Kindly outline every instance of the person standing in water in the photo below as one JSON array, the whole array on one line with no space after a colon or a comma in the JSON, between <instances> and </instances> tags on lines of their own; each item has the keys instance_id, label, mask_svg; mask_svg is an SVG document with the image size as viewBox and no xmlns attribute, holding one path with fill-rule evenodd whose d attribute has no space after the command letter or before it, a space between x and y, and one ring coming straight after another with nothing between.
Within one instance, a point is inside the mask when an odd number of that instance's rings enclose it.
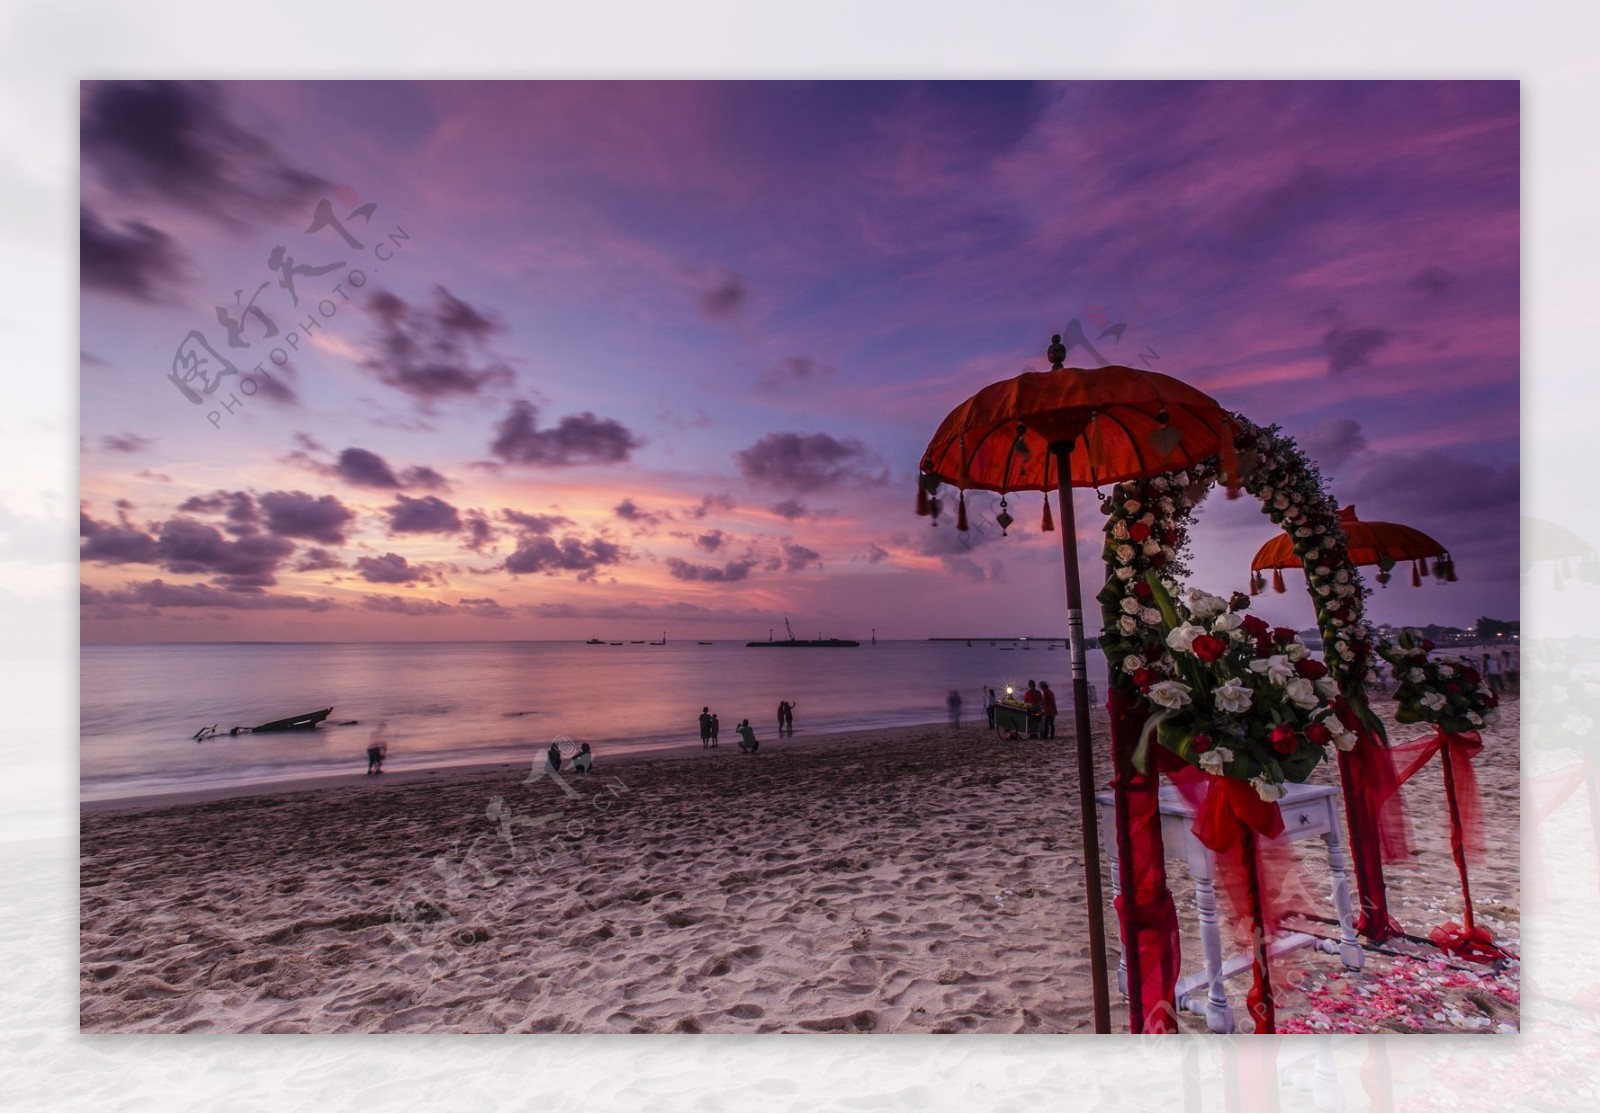
<instances>
[{"instance_id":1,"label":"person standing in water","mask_svg":"<svg viewBox=\"0 0 1600 1114\"><path fill-rule=\"evenodd\" d=\"M1040 681L1043 706L1043 738L1056 738L1055 723L1058 712L1057 700L1054 692L1047 682Z\"/></svg>"},{"instance_id":2,"label":"person standing in water","mask_svg":"<svg viewBox=\"0 0 1600 1114\"><path fill-rule=\"evenodd\" d=\"M700 731L703 748L711 746L712 732L712 717L709 713L709 707L703 707L699 720Z\"/></svg>"},{"instance_id":3,"label":"person standing in water","mask_svg":"<svg viewBox=\"0 0 1600 1114\"><path fill-rule=\"evenodd\" d=\"M948 693L947 704L950 726L959 727L961 723L961 715L962 701L959 691L953 689Z\"/></svg>"},{"instance_id":4,"label":"person standing in water","mask_svg":"<svg viewBox=\"0 0 1600 1114\"><path fill-rule=\"evenodd\" d=\"M717 747L719 738L720 728L720 723L718 714L711 714L711 747Z\"/></svg>"},{"instance_id":5,"label":"person standing in water","mask_svg":"<svg viewBox=\"0 0 1600 1114\"><path fill-rule=\"evenodd\" d=\"M563 760L559 743L553 741L547 752L547 767L550 772L559 772L561 768Z\"/></svg>"},{"instance_id":6,"label":"person standing in water","mask_svg":"<svg viewBox=\"0 0 1600 1114\"><path fill-rule=\"evenodd\" d=\"M366 775L382 774L382 765L387 749L387 743L381 738L387 721L379 723L372 733L366 752L368 763Z\"/></svg>"}]
</instances>

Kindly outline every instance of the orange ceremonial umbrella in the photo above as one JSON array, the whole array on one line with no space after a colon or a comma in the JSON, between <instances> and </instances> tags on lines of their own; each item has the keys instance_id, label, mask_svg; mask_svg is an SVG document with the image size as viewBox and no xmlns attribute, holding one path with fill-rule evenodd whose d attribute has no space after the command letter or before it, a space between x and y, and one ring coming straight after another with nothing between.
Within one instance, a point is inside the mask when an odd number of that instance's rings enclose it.
<instances>
[{"instance_id":1,"label":"orange ceremonial umbrella","mask_svg":"<svg viewBox=\"0 0 1600 1114\"><path fill-rule=\"evenodd\" d=\"M1435 559L1434 574L1443 581L1456 581L1454 563L1445 547L1427 534L1402 524L1358 520L1353 504L1340 510L1340 524L1348 540L1350 561L1357 566L1379 566L1378 582L1386 585L1390 578L1389 569L1401 561L1413 561L1412 585L1420 587L1421 577L1428 574L1428 559ZM1268 569L1274 570L1274 590L1281 593L1285 590L1281 569L1304 567L1301 559L1294 553L1293 540L1288 534L1279 534L1258 549L1251 563L1252 587L1257 592L1263 585L1261 573Z\"/></svg>"},{"instance_id":2,"label":"orange ceremonial umbrella","mask_svg":"<svg viewBox=\"0 0 1600 1114\"><path fill-rule=\"evenodd\" d=\"M1110 1032L1109 997L1083 625L1081 589L1071 488L1103 485L1178 470L1220 454L1226 475L1235 476L1233 419L1213 398L1168 375L1121 366L1086 369L1062 367L1067 351L1056 336L1048 352L1053 368L988 385L951 411L932 438L922 459L918 511L926 514L929 493L944 482L961 489L957 529L966 529L965 490L1001 492L1003 510L997 521L1004 531L1014 521L1004 508L1004 494L1017 491L1059 492L1073 698L1090 935L1096 1032ZM1053 530L1046 493L1044 529Z\"/></svg>"}]
</instances>

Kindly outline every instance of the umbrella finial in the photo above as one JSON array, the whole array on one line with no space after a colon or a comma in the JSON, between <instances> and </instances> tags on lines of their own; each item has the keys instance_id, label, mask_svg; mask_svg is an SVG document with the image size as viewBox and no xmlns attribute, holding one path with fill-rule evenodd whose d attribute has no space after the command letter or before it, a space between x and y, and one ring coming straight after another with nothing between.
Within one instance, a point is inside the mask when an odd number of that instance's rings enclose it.
<instances>
[{"instance_id":1,"label":"umbrella finial","mask_svg":"<svg viewBox=\"0 0 1600 1114\"><path fill-rule=\"evenodd\" d=\"M1061 334L1053 334L1046 354L1052 365L1052 370L1062 370L1067 353L1067 348L1061 343Z\"/></svg>"}]
</instances>

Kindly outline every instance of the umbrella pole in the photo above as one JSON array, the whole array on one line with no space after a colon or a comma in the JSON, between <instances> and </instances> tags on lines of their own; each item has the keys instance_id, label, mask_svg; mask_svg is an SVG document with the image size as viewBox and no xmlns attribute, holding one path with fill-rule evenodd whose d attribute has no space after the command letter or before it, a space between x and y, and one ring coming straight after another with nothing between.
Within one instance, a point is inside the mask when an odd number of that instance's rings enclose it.
<instances>
[{"instance_id":1,"label":"umbrella pole","mask_svg":"<svg viewBox=\"0 0 1600 1114\"><path fill-rule=\"evenodd\" d=\"M1095 1032L1110 1033L1110 1006L1105 944L1104 906L1100 874L1100 855L1083 624L1082 601L1071 479L1070 457L1072 441L1054 443L1050 448L1056 457L1062 524L1061 533L1065 571L1075 732L1078 752L1078 775L1086 878Z\"/></svg>"}]
</instances>

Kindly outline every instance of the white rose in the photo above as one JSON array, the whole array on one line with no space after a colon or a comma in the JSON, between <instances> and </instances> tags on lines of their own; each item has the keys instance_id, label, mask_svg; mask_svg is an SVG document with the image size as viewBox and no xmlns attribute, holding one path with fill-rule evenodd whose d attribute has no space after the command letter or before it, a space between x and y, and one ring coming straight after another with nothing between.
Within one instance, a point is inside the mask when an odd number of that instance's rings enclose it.
<instances>
[{"instance_id":1,"label":"white rose","mask_svg":"<svg viewBox=\"0 0 1600 1114\"><path fill-rule=\"evenodd\" d=\"M1168 497L1161 497L1158 502L1158 508L1165 514L1172 514L1175 508L1172 499Z\"/></svg>"},{"instance_id":2,"label":"white rose","mask_svg":"<svg viewBox=\"0 0 1600 1114\"><path fill-rule=\"evenodd\" d=\"M1325 598L1331 595L1332 587L1325 584L1321 584L1316 587L1316 591L1318 595Z\"/></svg>"},{"instance_id":3,"label":"white rose","mask_svg":"<svg viewBox=\"0 0 1600 1114\"><path fill-rule=\"evenodd\" d=\"M1284 646L1284 652L1290 662L1296 662L1310 655L1309 649L1302 643L1297 641L1292 641Z\"/></svg>"},{"instance_id":4,"label":"white rose","mask_svg":"<svg viewBox=\"0 0 1600 1114\"><path fill-rule=\"evenodd\" d=\"M1347 730L1335 722L1331 722L1329 726L1332 733L1332 740L1336 748L1341 751L1350 751L1355 747L1358 738L1355 733Z\"/></svg>"},{"instance_id":5,"label":"white rose","mask_svg":"<svg viewBox=\"0 0 1600 1114\"><path fill-rule=\"evenodd\" d=\"M1166 491L1169 486L1169 482L1164 476L1158 476L1153 478L1151 482L1153 487L1159 491Z\"/></svg>"},{"instance_id":6,"label":"white rose","mask_svg":"<svg viewBox=\"0 0 1600 1114\"><path fill-rule=\"evenodd\" d=\"M1199 589L1191 589L1188 594L1188 604L1192 615L1197 619L1204 619L1224 612L1227 608L1227 601L1219 597Z\"/></svg>"},{"instance_id":7,"label":"white rose","mask_svg":"<svg viewBox=\"0 0 1600 1114\"><path fill-rule=\"evenodd\" d=\"M1483 726L1484 721L1477 713L1469 711L1467 717L1472 724L1476 727L1480 727Z\"/></svg>"},{"instance_id":8,"label":"white rose","mask_svg":"<svg viewBox=\"0 0 1600 1114\"><path fill-rule=\"evenodd\" d=\"M1443 677L1447 678L1453 676L1455 671L1449 664L1440 664L1438 668L1439 674Z\"/></svg>"},{"instance_id":9,"label":"white rose","mask_svg":"<svg viewBox=\"0 0 1600 1114\"><path fill-rule=\"evenodd\" d=\"M1278 494L1272 500L1273 506L1277 509L1281 510L1289 507L1289 501L1283 494Z\"/></svg>"},{"instance_id":10,"label":"white rose","mask_svg":"<svg viewBox=\"0 0 1600 1114\"><path fill-rule=\"evenodd\" d=\"M1300 708L1308 710L1316 707L1321 702L1312 682L1305 678L1295 677L1284 686L1285 693L1289 700Z\"/></svg>"},{"instance_id":11,"label":"white rose","mask_svg":"<svg viewBox=\"0 0 1600 1114\"><path fill-rule=\"evenodd\" d=\"M1147 625L1154 626L1159 626L1162 622L1162 616L1158 609L1151 607L1146 607L1141 610L1139 617L1141 621Z\"/></svg>"},{"instance_id":12,"label":"white rose","mask_svg":"<svg viewBox=\"0 0 1600 1114\"><path fill-rule=\"evenodd\" d=\"M1130 674L1144 667L1144 659L1138 655L1127 655L1123 660L1121 669Z\"/></svg>"},{"instance_id":13,"label":"white rose","mask_svg":"<svg viewBox=\"0 0 1600 1114\"><path fill-rule=\"evenodd\" d=\"M1334 575L1336 581L1343 583L1347 582L1349 578L1349 570L1345 569L1339 569Z\"/></svg>"},{"instance_id":14,"label":"white rose","mask_svg":"<svg viewBox=\"0 0 1600 1114\"><path fill-rule=\"evenodd\" d=\"M1263 776L1259 776L1250 782L1261 798L1265 801L1270 803L1280 801L1286 794L1287 790L1282 784L1271 782Z\"/></svg>"},{"instance_id":15,"label":"white rose","mask_svg":"<svg viewBox=\"0 0 1600 1114\"><path fill-rule=\"evenodd\" d=\"M1129 563L1135 558L1135 551L1130 545L1124 544L1116 547L1114 554L1117 560L1125 565Z\"/></svg>"},{"instance_id":16,"label":"white rose","mask_svg":"<svg viewBox=\"0 0 1600 1114\"><path fill-rule=\"evenodd\" d=\"M1191 652L1194 639L1204 632L1203 629L1186 622L1168 632L1166 643L1172 650L1180 652Z\"/></svg>"},{"instance_id":17,"label":"white rose","mask_svg":"<svg viewBox=\"0 0 1600 1114\"><path fill-rule=\"evenodd\" d=\"M1264 500L1272 499L1275 493L1273 487L1269 486L1263 486L1260 492L1260 497Z\"/></svg>"},{"instance_id":18,"label":"white rose","mask_svg":"<svg viewBox=\"0 0 1600 1114\"><path fill-rule=\"evenodd\" d=\"M1174 483L1180 487L1187 487L1190 481L1187 471L1180 471L1174 475Z\"/></svg>"},{"instance_id":19,"label":"white rose","mask_svg":"<svg viewBox=\"0 0 1600 1114\"><path fill-rule=\"evenodd\" d=\"M1422 683L1425 679L1425 674L1423 670L1419 668L1411 668L1407 673L1406 678L1409 683Z\"/></svg>"},{"instance_id":20,"label":"white rose","mask_svg":"<svg viewBox=\"0 0 1600 1114\"><path fill-rule=\"evenodd\" d=\"M1218 633L1230 632L1241 627L1243 622L1242 618L1238 613L1229 611L1218 616L1212 623L1212 631Z\"/></svg>"},{"instance_id":21,"label":"white rose","mask_svg":"<svg viewBox=\"0 0 1600 1114\"><path fill-rule=\"evenodd\" d=\"M1119 541L1124 541L1128 539L1129 534L1128 528L1125 522L1121 520L1117 520L1113 524L1111 531L1112 537Z\"/></svg>"},{"instance_id":22,"label":"white rose","mask_svg":"<svg viewBox=\"0 0 1600 1114\"><path fill-rule=\"evenodd\" d=\"M1258 658L1251 661L1248 667L1251 671L1264 674L1271 683L1282 685L1295 676L1294 670L1285 656L1281 655L1273 655L1266 659Z\"/></svg>"},{"instance_id":23,"label":"white rose","mask_svg":"<svg viewBox=\"0 0 1600 1114\"><path fill-rule=\"evenodd\" d=\"M1253 699L1253 693L1237 678L1230 678L1226 683L1212 690L1215 706L1218 710L1229 713L1238 714L1249 710Z\"/></svg>"},{"instance_id":24,"label":"white rose","mask_svg":"<svg viewBox=\"0 0 1600 1114\"><path fill-rule=\"evenodd\" d=\"M1138 625L1137 621L1132 615L1121 615L1118 620L1118 630L1124 635L1131 635L1136 632Z\"/></svg>"},{"instance_id":25,"label":"white rose","mask_svg":"<svg viewBox=\"0 0 1600 1114\"><path fill-rule=\"evenodd\" d=\"M1314 683L1317 692L1324 700L1331 700L1338 695L1338 684L1331 676L1325 676L1317 679Z\"/></svg>"},{"instance_id":26,"label":"white rose","mask_svg":"<svg viewBox=\"0 0 1600 1114\"><path fill-rule=\"evenodd\" d=\"M1330 575L1333 571L1327 566L1323 565L1319 565L1314 570L1317 575L1325 577Z\"/></svg>"},{"instance_id":27,"label":"white rose","mask_svg":"<svg viewBox=\"0 0 1600 1114\"><path fill-rule=\"evenodd\" d=\"M1149 538L1143 543L1142 550L1145 555L1152 556L1162 551L1159 542L1153 538Z\"/></svg>"},{"instance_id":28,"label":"white rose","mask_svg":"<svg viewBox=\"0 0 1600 1114\"><path fill-rule=\"evenodd\" d=\"M1135 514L1140 511L1141 505L1137 500L1130 499L1124 502L1124 510L1129 514Z\"/></svg>"},{"instance_id":29,"label":"white rose","mask_svg":"<svg viewBox=\"0 0 1600 1114\"><path fill-rule=\"evenodd\" d=\"M1429 692L1422 697L1420 702L1423 706L1435 711L1441 710L1447 703L1446 699L1442 694L1435 692Z\"/></svg>"},{"instance_id":30,"label":"white rose","mask_svg":"<svg viewBox=\"0 0 1600 1114\"><path fill-rule=\"evenodd\" d=\"M1122 598L1120 605L1122 611L1127 614L1131 615L1135 615L1139 612L1141 605L1139 600L1134 596L1130 595Z\"/></svg>"},{"instance_id":31,"label":"white rose","mask_svg":"<svg viewBox=\"0 0 1600 1114\"><path fill-rule=\"evenodd\" d=\"M1192 702L1191 691L1187 685L1176 681L1163 681L1151 686L1147 695L1151 702L1165 708L1176 709Z\"/></svg>"},{"instance_id":32,"label":"white rose","mask_svg":"<svg viewBox=\"0 0 1600 1114\"><path fill-rule=\"evenodd\" d=\"M1118 579L1125 581L1131 580L1134 575L1134 571L1129 565L1122 565L1115 570L1115 574Z\"/></svg>"},{"instance_id":33,"label":"white rose","mask_svg":"<svg viewBox=\"0 0 1600 1114\"><path fill-rule=\"evenodd\" d=\"M1233 760L1234 754L1228 747L1214 747L1213 749L1199 756L1198 763L1201 769L1211 774L1222 775L1225 766Z\"/></svg>"}]
</instances>

